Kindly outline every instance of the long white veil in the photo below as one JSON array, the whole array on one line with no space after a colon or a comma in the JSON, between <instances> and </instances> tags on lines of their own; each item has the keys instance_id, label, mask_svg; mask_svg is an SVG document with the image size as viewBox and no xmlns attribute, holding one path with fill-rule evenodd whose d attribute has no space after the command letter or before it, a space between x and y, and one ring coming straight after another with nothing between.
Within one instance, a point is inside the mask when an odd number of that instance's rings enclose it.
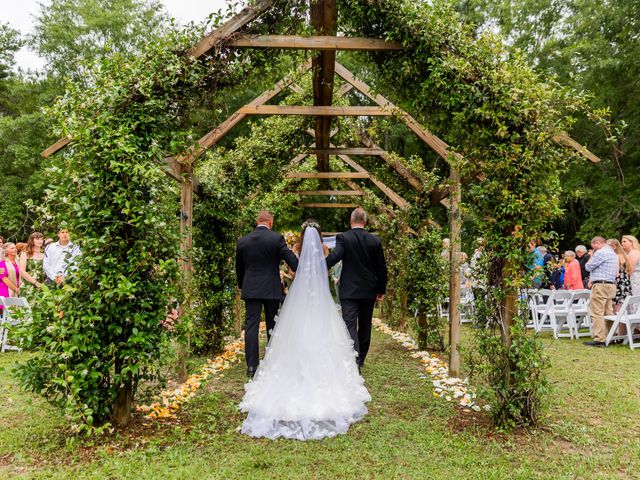
<instances>
[{"instance_id":1,"label":"long white veil","mask_svg":"<svg viewBox=\"0 0 640 480\"><path fill-rule=\"evenodd\" d=\"M346 432L350 424L359 419L368 412L364 403L371 399L358 372L352 341L330 293L326 262L319 233L315 228L307 227L304 233L303 245L295 278L278 316L264 359L260 365L254 379L245 386L246 394L239 407L249 414L242 427L242 432L252 436L274 438L282 437L302 440L323 438Z\"/></svg>"}]
</instances>

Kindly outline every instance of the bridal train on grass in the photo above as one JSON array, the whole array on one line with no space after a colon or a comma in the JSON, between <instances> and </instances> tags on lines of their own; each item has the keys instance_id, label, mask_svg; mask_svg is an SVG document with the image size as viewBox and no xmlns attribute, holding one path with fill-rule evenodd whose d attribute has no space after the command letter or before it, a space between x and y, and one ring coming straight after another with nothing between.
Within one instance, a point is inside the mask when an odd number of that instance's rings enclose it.
<instances>
[{"instance_id":1,"label":"bridal train on grass","mask_svg":"<svg viewBox=\"0 0 640 480\"><path fill-rule=\"evenodd\" d=\"M353 342L330 293L326 263L319 234L315 228L306 227L301 255L295 279L281 309L264 357L252 381L245 385L245 395L238 408L249 414L242 426L241 432L252 437L283 438L302 440L320 439L346 433L351 424L361 419L368 412L365 403L371 400L357 367Z\"/></svg>"}]
</instances>

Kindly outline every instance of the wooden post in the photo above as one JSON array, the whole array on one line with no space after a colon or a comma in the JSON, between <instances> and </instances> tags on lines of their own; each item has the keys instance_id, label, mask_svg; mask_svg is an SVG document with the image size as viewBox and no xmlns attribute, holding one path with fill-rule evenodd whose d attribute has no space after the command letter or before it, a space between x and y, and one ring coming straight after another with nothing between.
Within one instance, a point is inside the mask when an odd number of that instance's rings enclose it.
<instances>
[{"instance_id":1,"label":"wooden post","mask_svg":"<svg viewBox=\"0 0 640 480\"><path fill-rule=\"evenodd\" d=\"M185 300L180 309L180 317L190 310L189 289L191 280L193 276L192 249L193 203L194 183L192 164L181 164L181 199L180 222L180 231L182 240L181 247L181 266L184 276L186 295ZM186 339L178 345L177 369L178 379L181 383L187 380L187 360L189 356L190 346L190 338L188 334Z\"/></svg>"},{"instance_id":2,"label":"wooden post","mask_svg":"<svg viewBox=\"0 0 640 480\"><path fill-rule=\"evenodd\" d=\"M449 301L449 342L450 346L449 367L449 373L451 377L459 377L460 373L460 355L459 351L460 335L460 314L459 310L460 298L460 270L459 265L460 261L461 241L461 216L460 212L461 194L460 176L456 167L452 167L450 177L450 181L452 190L451 199L451 205L449 210L450 232L450 278Z\"/></svg>"}]
</instances>

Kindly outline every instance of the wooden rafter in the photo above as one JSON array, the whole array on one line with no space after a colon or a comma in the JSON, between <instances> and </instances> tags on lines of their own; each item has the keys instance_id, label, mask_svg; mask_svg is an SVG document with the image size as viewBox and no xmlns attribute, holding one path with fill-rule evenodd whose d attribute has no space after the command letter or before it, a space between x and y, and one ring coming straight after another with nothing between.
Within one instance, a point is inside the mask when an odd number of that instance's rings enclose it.
<instances>
[{"instance_id":1,"label":"wooden rafter","mask_svg":"<svg viewBox=\"0 0 640 480\"><path fill-rule=\"evenodd\" d=\"M203 38L194 46L188 50L189 54L196 58L199 58L204 55L220 42L226 39L243 27L260 16L271 8L276 0L262 0L253 6L246 7L226 22L220 27Z\"/></svg>"},{"instance_id":2,"label":"wooden rafter","mask_svg":"<svg viewBox=\"0 0 640 480\"><path fill-rule=\"evenodd\" d=\"M330 51L378 51L401 50L403 46L396 42L390 42L383 39L379 39L355 37L338 37L331 35L299 36L293 35L237 35L228 42L228 45L237 48L262 48L285 49L296 49ZM319 5L323 2L318 1L313 3Z\"/></svg>"},{"instance_id":3,"label":"wooden rafter","mask_svg":"<svg viewBox=\"0 0 640 480\"><path fill-rule=\"evenodd\" d=\"M179 163L190 163L197 157L213 146L231 130L236 125L245 118L247 114L241 112L240 108L218 126L198 140L198 144L187 154L178 158ZM308 61L298 67L295 72L288 76L277 82L273 88L263 93L245 106L249 108L263 105L285 89L301 75L308 71L311 67L311 62Z\"/></svg>"}]
</instances>

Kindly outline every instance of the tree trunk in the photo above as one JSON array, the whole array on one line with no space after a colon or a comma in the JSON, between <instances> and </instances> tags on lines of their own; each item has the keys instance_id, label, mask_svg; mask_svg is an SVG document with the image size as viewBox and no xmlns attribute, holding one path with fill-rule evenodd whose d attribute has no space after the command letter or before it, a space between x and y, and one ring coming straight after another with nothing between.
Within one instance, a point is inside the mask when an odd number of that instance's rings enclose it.
<instances>
[{"instance_id":1,"label":"tree trunk","mask_svg":"<svg viewBox=\"0 0 640 480\"><path fill-rule=\"evenodd\" d=\"M130 373L119 387L113 407L112 412L112 421L115 426L120 427L125 427L130 423L133 398L133 383ZM115 368L117 375L121 370L121 362L117 359Z\"/></svg>"}]
</instances>

